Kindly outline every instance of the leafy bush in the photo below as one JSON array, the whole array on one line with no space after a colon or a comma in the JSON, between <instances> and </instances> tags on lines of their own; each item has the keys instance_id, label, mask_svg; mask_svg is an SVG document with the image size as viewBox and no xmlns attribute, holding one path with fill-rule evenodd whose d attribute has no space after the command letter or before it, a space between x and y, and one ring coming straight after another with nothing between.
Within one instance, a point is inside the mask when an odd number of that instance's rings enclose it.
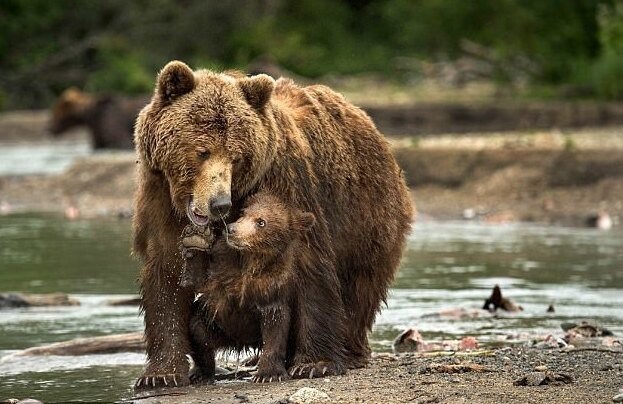
<instances>
[{"instance_id":1,"label":"leafy bush","mask_svg":"<svg viewBox=\"0 0 623 404\"><path fill-rule=\"evenodd\" d=\"M59 92L71 85L104 92L142 92L151 87L155 73L170 59L182 59L196 66L211 66L219 68L244 67L257 56L267 55L296 73L306 76L376 72L395 79L397 57L430 60L451 60L464 54L465 39L482 47L494 62L504 66L517 67L526 60L530 66L526 73L533 84L544 87L570 83L590 87L596 95L607 98L622 97L620 72L623 49L623 6L614 0L465 0L155 0L88 2L78 0L2 0L0 5L0 91L5 92L7 108L47 106ZM510 80L508 69L497 69L496 80Z\"/></svg>"}]
</instances>

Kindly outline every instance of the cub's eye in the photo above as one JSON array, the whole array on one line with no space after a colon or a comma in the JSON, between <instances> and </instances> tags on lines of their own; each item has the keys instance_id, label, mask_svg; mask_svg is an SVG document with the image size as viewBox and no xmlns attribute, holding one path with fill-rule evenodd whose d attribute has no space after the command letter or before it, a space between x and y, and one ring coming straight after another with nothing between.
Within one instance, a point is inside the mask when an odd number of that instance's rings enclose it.
<instances>
[{"instance_id":1,"label":"cub's eye","mask_svg":"<svg viewBox=\"0 0 623 404\"><path fill-rule=\"evenodd\" d=\"M205 150L201 151L198 151L198 156L200 159L207 160L210 156L210 152Z\"/></svg>"},{"instance_id":2,"label":"cub's eye","mask_svg":"<svg viewBox=\"0 0 623 404\"><path fill-rule=\"evenodd\" d=\"M260 228L261 228L265 227L266 223L267 222L263 219L258 219L256 222L256 226Z\"/></svg>"}]
</instances>

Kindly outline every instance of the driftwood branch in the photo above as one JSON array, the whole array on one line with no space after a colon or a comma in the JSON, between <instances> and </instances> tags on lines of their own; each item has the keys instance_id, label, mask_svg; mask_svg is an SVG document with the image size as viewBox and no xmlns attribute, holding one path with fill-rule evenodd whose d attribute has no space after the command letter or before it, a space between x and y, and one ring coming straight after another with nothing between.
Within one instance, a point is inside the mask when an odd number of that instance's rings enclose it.
<instances>
[{"instance_id":1,"label":"driftwood branch","mask_svg":"<svg viewBox=\"0 0 623 404\"><path fill-rule=\"evenodd\" d=\"M70 297L64 293L33 294L27 293L15 293L4 293L0 294L0 309L14 308L33 307L60 306L74 306L81 305L79 301Z\"/></svg>"},{"instance_id":2,"label":"driftwood branch","mask_svg":"<svg viewBox=\"0 0 623 404\"><path fill-rule=\"evenodd\" d=\"M595 346L593 347L578 347L571 349L564 349L560 351L570 354L585 351L587 351L604 352L616 354L623 354L623 350L614 348L606 347Z\"/></svg>"},{"instance_id":3,"label":"driftwood branch","mask_svg":"<svg viewBox=\"0 0 623 404\"><path fill-rule=\"evenodd\" d=\"M131 333L103 336L84 338L78 338L66 341L54 343L36 347L32 347L15 353L8 357L55 355L62 356L73 356L95 354L109 354L123 352L145 352L145 346L142 332Z\"/></svg>"}]
</instances>

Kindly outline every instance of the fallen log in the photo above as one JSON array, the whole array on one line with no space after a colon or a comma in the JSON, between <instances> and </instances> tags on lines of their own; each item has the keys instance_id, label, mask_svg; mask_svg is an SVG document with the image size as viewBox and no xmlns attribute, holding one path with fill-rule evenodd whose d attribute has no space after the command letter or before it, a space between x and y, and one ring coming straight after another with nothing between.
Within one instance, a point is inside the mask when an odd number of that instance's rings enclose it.
<instances>
[{"instance_id":1,"label":"fallen log","mask_svg":"<svg viewBox=\"0 0 623 404\"><path fill-rule=\"evenodd\" d=\"M110 306L139 306L141 303L141 298L139 297L135 297L131 298L121 299L116 299L109 300L105 303Z\"/></svg>"},{"instance_id":2,"label":"fallen log","mask_svg":"<svg viewBox=\"0 0 623 404\"><path fill-rule=\"evenodd\" d=\"M23 356L45 356L49 355L68 356L74 356L96 354L108 354L124 352L136 352L140 353L145 352L145 348L142 331L131 333L74 339L30 348L11 354L10 357Z\"/></svg>"},{"instance_id":3,"label":"fallen log","mask_svg":"<svg viewBox=\"0 0 623 404\"><path fill-rule=\"evenodd\" d=\"M0 309L11 308L37 307L56 306L76 306L81 305L79 301L70 297L64 293L33 294L13 292L11 293L4 293L0 294Z\"/></svg>"}]
</instances>

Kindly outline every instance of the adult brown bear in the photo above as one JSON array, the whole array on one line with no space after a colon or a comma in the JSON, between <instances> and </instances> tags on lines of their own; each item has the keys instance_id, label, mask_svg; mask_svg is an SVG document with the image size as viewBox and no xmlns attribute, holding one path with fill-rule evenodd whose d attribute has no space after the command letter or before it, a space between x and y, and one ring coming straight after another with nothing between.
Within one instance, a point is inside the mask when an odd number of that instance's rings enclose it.
<instances>
[{"instance_id":1,"label":"adult brown bear","mask_svg":"<svg viewBox=\"0 0 623 404\"><path fill-rule=\"evenodd\" d=\"M272 193L288 204L314 214L317 223L305 236L306 253L312 254L316 266L305 272L306 286L298 291L299 309L292 316L303 322L295 336L296 351L294 365L305 375L320 375L328 363L335 369L365 365L370 353L367 337L399 262L413 214L409 193L388 144L365 113L325 86L298 87L289 80L275 80L265 75L246 77L234 74L219 74L204 70L193 71L182 62L174 61L166 65L159 75L151 103L140 113L136 124L135 139L139 162L139 184L134 222L134 250L144 263L140 276L146 332L148 363L144 374L137 383L159 386L188 383L188 364L185 356L190 350L188 331L191 304L194 296L191 290L178 285L183 263L177 248L182 229L191 221L198 225L233 220L247 197L261 191Z\"/></svg>"},{"instance_id":2,"label":"adult brown bear","mask_svg":"<svg viewBox=\"0 0 623 404\"><path fill-rule=\"evenodd\" d=\"M94 148L132 149L133 145L132 141L133 125L140 110L150 101L146 97L130 98L111 96L100 96L92 95L75 88L69 88L63 92L52 108L49 129L53 136L59 136L64 132L74 127L82 125L86 126L91 133Z\"/></svg>"}]
</instances>

